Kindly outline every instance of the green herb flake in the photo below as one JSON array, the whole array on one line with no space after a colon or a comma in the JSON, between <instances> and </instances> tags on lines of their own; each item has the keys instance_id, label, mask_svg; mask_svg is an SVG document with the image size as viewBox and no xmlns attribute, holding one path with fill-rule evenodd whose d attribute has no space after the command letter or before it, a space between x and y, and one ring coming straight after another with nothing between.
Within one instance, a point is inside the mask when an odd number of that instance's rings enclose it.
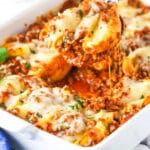
<instances>
[{"instance_id":1,"label":"green herb flake","mask_svg":"<svg viewBox=\"0 0 150 150\"><path fill-rule=\"evenodd\" d=\"M75 105L76 110L79 110L79 106L77 102Z\"/></svg>"},{"instance_id":2,"label":"green herb flake","mask_svg":"<svg viewBox=\"0 0 150 150\"><path fill-rule=\"evenodd\" d=\"M1 103L0 106L0 108L6 108L5 104L3 103Z\"/></svg>"},{"instance_id":3,"label":"green herb flake","mask_svg":"<svg viewBox=\"0 0 150 150\"><path fill-rule=\"evenodd\" d=\"M81 18L83 18L84 15L82 10L79 10L78 12Z\"/></svg>"},{"instance_id":4,"label":"green herb flake","mask_svg":"<svg viewBox=\"0 0 150 150\"><path fill-rule=\"evenodd\" d=\"M83 106L83 102L81 100L77 100L77 102L82 108Z\"/></svg>"},{"instance_id":5,"label":"green herb flake","mask_svg":"<svg viewBox=\"0 0 150 150\"><path fill-rule=\"evenodd\" d=\"M42 118L42 115L38 112L37 111L36 116Z\"/></svg>"},{"instance_id":6,"label":"green herb flake","mask_svg":"<svg viewBox=\"0 0 150 150\"><path fill-rule=\"evenodd\" d=\"M86 117L89 119L92 120L94 119L94 116L92 115L90 115Z\"/></svg>"},{"instance_id":7,"label":"green herb flake","mask_svg":"<svg viewBox=\"0 0 150 150\"><path fill-rule=\"evenodd\" d=\"M33 124L34 120L33 122L33 119L30 119L28 122L32 124Z\"/></svg>"},{"instance_id":8,"label":"green herb flake","mask_svg":"<svg viewBox=\"0 0 150 150\"><path fill-rule=\"evenodd\" d=\"M139 22L136 22L136 27L139 28L140 26Z\"/></svg>"},{"instance_id":9,"label":"green herb flake","mask_svg":"<svg viewBox=\"0 0 150 150\"><path fill-rule=\"evenodd\" d=\"M81 106L77 103L76 103L72 105L69 105L69 107L73 110L77 110L78 111L80 107Z\"/></svg>"},{"instance_id":10,"label":"green herb flake","mask_svg":"<svg viewBox=\"0 0 150 150\"><path fill-rule=\"evenodd\" d=\"M6 61L8 55L7 50L6 48L2 47L0 49L0 63L2 63Z\"/></svg>"},{"instance_id":11,"label":"green herb flake","mask_svg":"<svg viewBox=\"0 0 150 150\"><path fill-rule=\"evenodd\" d=\"M140 99L144 99L146 97L142 94L140 98Z\"/></svg>"},{"instance_id":12,"label":"green herb flake","mask_svg":"<svg viewBox=\"0 0 150 150\"><path fill-rule=\"evenodd\" d=\"M64 39L67 41L71 40L70 39L70 37L68 36Z\"/></svg>"},{"instance_id":13,"label":"green herb flake","mask_svg":"<svg viewBox=\"0 0 150 150\"><path fill-rule=\"evenodd\" d=\"M73 105L69 105L69 106L73 111L75 108L75 106Z\"/></svg>"},{"instance_id":14,"label":"green herb flake","mask_svg":"<svg viewBox=\"0 0 150 150\"><path fill-rule=\"evenodd\" d=\"M24 93L24 90L22 90L21 89L20 94Z\"/></svg>"},{"instance_id":15,"label":"green herb flake","mask_svg":"<svg viewBox=\"0 0 150 150\"><path fill-rule=\"evenodd\" d=\"M30 49L31 54L36 54L36 52L34 50Z\"/></svg>"},{"instance_id":16,"label":"green herb flake","mask_svg":"<svg viewBox=\"0 0 150 150\"><path fill-rule=\"evenodd\" d=\"M60 128L60 130L63 130L63 125L61 123Z\"/></svg>"},{"instance_id":17,"label":"green herb flake","mask_svg":"<svg viewBox=\"0 0 150 150\"><path fill-rule=\"evenodd\" d=\"M32 64L29 63L25 64L25 68L28 69L32 68L31 67L31 65Z\"/></svg>"},{"instance_id":18,"label":"green herb flake","mask_svg":"<svg viewBox=\"0 0 150 150\"><path fill-rule=\"evenodd\" d=\"M77 94L76 96L75 94L74 98L76 102L81 106L79 107L83 107L83 103Z\"/></svg>"},{"instance_id":19,"label":"green herb flake","mask_svg":"<svg viewBox=\"0 0 150 150\"><path fill-rule=\"evenodd\" d=\"M74 95L74 99L75 101L79 100L79 96L78 95Z\"/></svg>"},{"instance_id":20,"label":"green herb flake","mask_svg":"<svg viewBox=\"0 0 150 150\"><path fill-rule=\"evenodd\" d=\"M59 29L59 33L60 32L63 30Z\"/></svg>"}]
</instances>

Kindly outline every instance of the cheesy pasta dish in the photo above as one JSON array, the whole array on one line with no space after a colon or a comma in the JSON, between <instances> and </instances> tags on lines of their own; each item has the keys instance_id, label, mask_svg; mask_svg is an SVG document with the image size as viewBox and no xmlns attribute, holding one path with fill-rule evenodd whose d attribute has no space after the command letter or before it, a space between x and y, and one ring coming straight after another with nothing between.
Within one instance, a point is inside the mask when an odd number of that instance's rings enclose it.
<instances>
[{"instance_id":1,"label":"cheesy pasta dish","mask_svg":"<svg viewBox=\"0 0 150 150\"><path fill-rule=\"evenodd\" d=\"M150 103L150 7L138 0L119 0L118 3L108 0L67 0L58 13L52 12L37 18L37 21L31 25L26 25L26 30L5 40L0 46L0 108L5 110L29 122L39 128L80 146L91 146L98 143L108 136L144 107Z\"/></svg>"}]
</instances>

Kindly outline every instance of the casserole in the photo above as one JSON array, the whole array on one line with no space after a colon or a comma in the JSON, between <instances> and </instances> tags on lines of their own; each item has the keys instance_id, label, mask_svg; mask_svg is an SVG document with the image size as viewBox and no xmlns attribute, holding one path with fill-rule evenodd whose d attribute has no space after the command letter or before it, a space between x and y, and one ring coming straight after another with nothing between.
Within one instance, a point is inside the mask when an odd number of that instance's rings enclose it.
<instances>
[{"instance_id":1,"label":"casserole","mask_svg":"<svg viewBox=\"0 0 150 150\"><path fill-rule=\"evenodd\" d=\"M96 148L99 144L97 146L94 147L94 146L92 148ZM117 133L117 131L116 132L114 132L114 134ZM119 129L118 130L119 131ZM106 143L104 142L104 143ZM30 12L30 11L29 11ZM3 30L4 31L4 30ZM6 35L6 34L5 34ZM145 109L146 109L146 108ZM123 128L123 127L122 128ZM121 129L120 129L121 130ZM113 134L112 134L113 135ZM105 140L104 141L105 141ZM116 145L116 144L115 144ZM108 148L107 149L108 149ZM126 148L127 149L127 148Z\"/></svg>"}]
</instances>

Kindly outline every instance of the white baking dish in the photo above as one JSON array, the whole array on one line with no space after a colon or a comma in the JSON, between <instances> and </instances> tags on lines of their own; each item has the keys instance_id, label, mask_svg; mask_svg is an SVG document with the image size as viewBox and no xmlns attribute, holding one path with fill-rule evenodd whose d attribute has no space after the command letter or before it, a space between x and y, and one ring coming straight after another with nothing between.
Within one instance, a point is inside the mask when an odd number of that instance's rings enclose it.
<instances>
[{"instance_id":1,"label":"white baking dish","mask_svg":"<svg viewBox=\"0 0 150 150\"><path fill-rule=\"evenodd\" d=\"M129 121L119 128L113 133L101 142L93 147L85 148L77 146L61 139L37 128L33 126L27 122L6 112L2 110L0 110L0 127L1 127L6 130L6 131L9 135L10 140L11 144L18 143L14 145L15 150L48 150L52 149L57 150L131 150L142 140L149 135L150 131L150 105L146 107L129 120Z\"/></svg>"},{"instance_id":2,"label":"white baking dish","mask_svg":"<svg viewBox=\"0 0 150 150\"><path fill-rule=\"evenodd\" d=\"M11 144L16 143L18 144L14 145L15 150L48 150L52 149L57 150L131 150L144 138L149 135L150 131L150 104L142 110L133 117L130 120L101 142L95 146L86 148L77 146L61 139L55 136L45 132L33 126L27 122L4 111L0 109L0 127L6 130L9 135L10 140ZM24 22L29 24L33 22L36 17L48 11L63 2L63 0L57 0L53 1L49 0L41 0L43 1L38 1L33 4L29 7L25 9L17 15L13 17L8 21L0 24L0 41L5 38L24 30Z\"/></svg>"}]
</instances>

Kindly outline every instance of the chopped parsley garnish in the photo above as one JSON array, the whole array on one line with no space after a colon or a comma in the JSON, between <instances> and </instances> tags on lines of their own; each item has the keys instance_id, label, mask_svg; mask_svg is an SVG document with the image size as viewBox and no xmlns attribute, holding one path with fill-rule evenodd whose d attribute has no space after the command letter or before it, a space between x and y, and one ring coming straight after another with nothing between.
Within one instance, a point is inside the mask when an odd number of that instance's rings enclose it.
<instances>
[{"instance_id":1,"label":"chopped parsley garnish","mask_svg":"<svg viewBox=\"0 0 150 150\"><path fill-rule=\"evenodd\" d=\"M136 22L136 27L139 28L140 26L139 22Z\"/></svg>"},{"instance_id":2,"label":"chopped parsley garnish","mask_svg":"<svg viewBox=\"0 0 150 150\"><path fill-rule=\"evenodd\" d=\"M26 65L25 63L25 68L28 69L30 69L31 65L32 64L28 63Z\"/></svg>"},{"instance_id":3,"label":"chopped parsley garnish","mask_svg":"<svg viewBox=\"0 0 150 150\"><path fill-rule=\"evenodd\" d=\"M32 125L34 121L35 120L31 119L30 118L29 123L32 123Z\"/></svg>"},{"instance_id":4,"label":"chopped parsley garnish","mask_svg":"<svg viewBox=\"0 0 150 150\"><path fill-rule=\"evenodd\" d=\"M60 130L63 130L63 125L61 123L60 128Z\"/></svg>"},{"instance_id":5,"label":"chopped parsley garnish","mask_svg":"<svg viewBox=\"0 0 150 150\"><path fill-rule=\"evenodd\" d=\"M92 116L87 116L87 118L93 120L94 118L93 114Z\"/></svg>"},{"instance_id":6,"label":"chopped parsley garnish","mask_svg":"<svg viewBox=\"0 0 150 150\"><path fill-rule=\"evenodd\" d=\"M78 95L74 95L74 98L76 101L79 100L79 96Z\"/></svg>"},{"instance_id":7,"label":"chopped parsley garnish","mask_svg":"<svg viewBox=\"0 0 150 150\"><path fill-rule=\"evenodd\" d=\"M75 95L74 97L75 103L71 105L68 106L73 110L80 110L78 109L83 108L83 103L81 97L80 99L78 95Z\"/></svg>"},{"instance_id":8,"label":"chopped parsley garnish","mask_svg":"<svg viewBox=\"0 0 150 150\"><path fill-rule=\"evenodd\" d=\"M30 51L32 54L36 54L36 52L34 50L30 49Z\"/></svg>"},{"instance_id":9,"label":"chopped parsley garnish","mask_svg":"<svg viewBox=\"0 0 150 150\"><path fill-rule=\"evenodd\" d=\"M75 105L76 110L79 110L79 106L80 105L76 104Z\"/></svg>"},{"instance_id":10,"label":"chopped parsley garnish","mask_svg":"<svg viewBox=\"0 0 150 150\"><path fill-rule=\"evenodd\" d=\"M73 105L69 105L69 106L73 111L75 108L75 106Z\"/></svg>"},{"instance_id":11,"label":"chopped parsley garnish","mask_svg":"<svg viewBox=\"0 0 150 150\"><path fill-rule=\"evenodd\" d=\"M59 29L59 33L60 32L63 30Z\"/></svg>"},{"instance_id":12,"label":"chopped parsley garnish","mask_svg":"<svg viewBox=\"0 0 150 150\"><path fill-rule=\"evenodd\" d=\"M80 99L78 95L75 95L74 98L76 102L81 106L79 107L83 107L83 103L81 99L81 97Z\"/></svg>"},{"instance_id":13,"label":"chopped parsley garnish","mask_svg":"<svg viewBox=\"0 0 150 150\"><path fill-rule=\"evenodd\" d=\"M73 110L79 110L79 106L80 107L78 103L73 104L68 106Z\"/></svg>"},{"instance_id":14,"label":"chopped parsley garnish","mask_svg":"<svg viewBox=\"0 0 150 150\"><path fill-rule=\"evenodd\" d=\"M0 106L0 108L5 108L6 107L4 103L1 103Z\"/></svg>"},{"instance_id":15,"label":"chopped parsley garnish","mask_svg":"<svg viewBox=\"0 0 150 150\"><path fill-rule=\"evenodd\" d=\"M84 15L82 10L80 10L78 11L81 18L83 18Z\"/></svg>"},{"instance_id":16,"label":"chopped parsley garnish","mask_svg":"<svg viewBox=\"0 0 150 150\"><path fill-rule=\"evenodd\" d=\"M140 98L140 99L144 99L146 97L142 94Z\"/></svg>"},{"instance_id":17,"label":"chopped parsley garnish","mask_svg":"<svg viewBox=\"0 0 150 150\"><path fill-rule=\"evenodd\" d=\"M42 118L42 115L38 112L37 111L36 116Z\"/></svg>"},{"instance_id":18,"label":"chopped parsley garnish","mask_svg":"<svg viewBox=\"0 0 150 150\"><path fill-rule=\"evenodd\" d=\"M83 108L83 105L81 101L79 100L75 100L77 101L73 104L69 105L69 107L73 110L80 110L78 109Z\"/></svg>"},{"instance_id":19,"label":"chopped parsley garnish","mask_svg":"<svg viewBox=\"0 0 150 150\"><path fill-rule=\"evenodd\" d=\"M83 102L80 100L76 100L78 104L82 107L83 107Z\"/></svg>"},{"instance_id":20,"label":"chopped parsley garnish","mask_svg":"<svg viewBox=\"0 0 150 150\"><path fill-rule=\"evenodd\" d=\"M6 48L2 47L0 49L0 63L2 63L6 61L8 55L7 50Z\"/></svg>"},{"instance_id":21,"label":"chopped parsley garnish","mask_svg":"<svg viewBox=\"0 0 150 150\"><path fill-rule=\"evenodd\" d=\"M22 90L21 89L20 94L24 93L24 90Z\"/></svg>"},{"instance_id":22,"label":"chopped parsley garnish","mask_svg":"<svg viewBox=\"0 0 150 150\"><path fill-rule=\"evenodd\" d=\"M66 41L69 41L70 39L69 35L68 37L67 35L65 38Z\"/></svg>"}]
</instances>

